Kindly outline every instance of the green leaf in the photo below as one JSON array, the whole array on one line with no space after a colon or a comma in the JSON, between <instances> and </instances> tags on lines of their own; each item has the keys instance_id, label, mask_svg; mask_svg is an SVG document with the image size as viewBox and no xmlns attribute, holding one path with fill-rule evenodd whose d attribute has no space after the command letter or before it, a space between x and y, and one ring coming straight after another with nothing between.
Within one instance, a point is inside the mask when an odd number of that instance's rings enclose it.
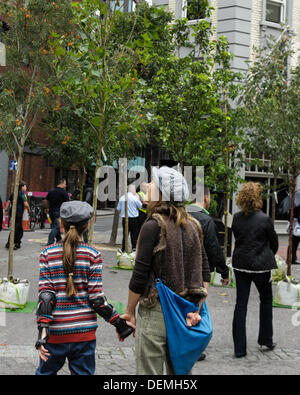
<instances>
[{"instance_id":1,"label":"green leaf","mask_svg":"<svg viewBox=\"0 0 300 395\"><path fill-rule=\"evenodd\" d=\"M101 124L101 118L100 116L96 116L91 119L91 123L96 127L99 127Z\"/></svg>"}]
</instances>

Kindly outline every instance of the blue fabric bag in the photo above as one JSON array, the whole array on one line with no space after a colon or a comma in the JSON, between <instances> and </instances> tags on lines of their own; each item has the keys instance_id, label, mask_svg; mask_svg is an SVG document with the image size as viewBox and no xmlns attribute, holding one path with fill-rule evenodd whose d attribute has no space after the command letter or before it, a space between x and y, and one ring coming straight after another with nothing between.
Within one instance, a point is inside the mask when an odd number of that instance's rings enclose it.
<instances>
[{"instance_id":1,"label":"blue fabric bag","mask_svg":"<svg viewBox=\"0 0 300 395\"><path fill-rule=\"evenodd\" d=\"M209 343L212 337L213 331L211 319L205 300L203 303L200 312L201 320L199 324L189 328L186 323L186 318L188 313L197 311L199 306L186 300L175 293L165 285L164 285L160 279L156 279L156 287L159 293L159 297L163 312L166 327L167 339L170 356L173 366L176 375L184 375L189 373L194 365Z\"/></svg>"}]
</instances>

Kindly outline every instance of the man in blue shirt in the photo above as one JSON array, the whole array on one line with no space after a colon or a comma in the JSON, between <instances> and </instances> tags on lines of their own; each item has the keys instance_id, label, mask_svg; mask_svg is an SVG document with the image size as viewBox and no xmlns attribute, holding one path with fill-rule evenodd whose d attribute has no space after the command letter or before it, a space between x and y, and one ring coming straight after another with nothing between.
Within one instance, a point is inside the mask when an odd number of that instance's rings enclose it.
<instances>
[{"instance_id":1,"label":"man in blue shirt","mask_svg":"<svg viewBox=\"0 0 300 395\"><path fill-rule=\"evenodd\" d=\"M137 242L139 231L139 209L143 206L139 198L136 193L135 185L130 185L128 188L127 198L128 218L128 234L130 234L131 240L132 250L135 250ZM118 212L119 211L122 218L123 233L122 248L123 253L125 250L125 194L120 199L117 208Z\"/></svg>"}]
</instances>

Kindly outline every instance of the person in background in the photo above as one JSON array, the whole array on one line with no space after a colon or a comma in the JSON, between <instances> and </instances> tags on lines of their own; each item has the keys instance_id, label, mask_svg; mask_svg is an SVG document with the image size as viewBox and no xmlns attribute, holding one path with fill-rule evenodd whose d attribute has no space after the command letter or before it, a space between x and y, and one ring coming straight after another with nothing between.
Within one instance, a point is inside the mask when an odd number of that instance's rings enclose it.
<instances>
[{"instance_id":1,"label":"person in background","mask_svg":"<svg viewBox=\"0 0 300 395\"><path fill-rule=\"evenodd\" d=\"M187 206L185 210L197 220L198 220L202 228L203 234L203 240L204 248L208 258L210 268L210 272L214 272L214 270L221 274L222 279L221 280L222 285L225 286L229 284L229 269L225 261L224 254L218 240L216 226L212 218L209 214L208 210L210 206L211 197L209 188L206 186L204 186L203 202L196 199L194 203ZM205 359L206 355L202 354L199 359L200 362Z\"/></svg>"},{"instance_id":2,"label":"person in background","mask_svg":"<svg viewBox=\"0 0 300 395\"><path fill-rule=\"evenodd\" d=\"M234 270L236 281L236 302L232 326L235 356L239 358L247 355L246 322L247 308L251 284L253 281L258 291L260 298L259 330L258 343L261 347L271 350L277 345L273 341L272 288L271 271L277 267L275 259L275 255L278 249L278 237L275 231L270 217L261 211L263 204L261 193L263 188L259 183L247 182L242 187L237 197L236 202L241 209L241 211L235 214L233 220L232 229L235 239L235 246L232 259L232 265Z\"/></svg>"},{"instance_id":3,"label":"person in background","mask_svg":"<svg viewBox=\"0 0 300 395\"><path fill-rule=\"evenodd\" d=\"M47 245L55 244L55 238L57 242L60 242L62 238L61 238L59 218L60 216L60 208L63 203L69 201L69 196L66 190L67 185L65 179L61 179L56 187L49 191L44 201L45 208L49 213L50 218L52 223L51 224L51 229L50 233L48 237L48 241Z\"/></svg>"},{"instance_id":4,"label":"person in background","mask_svg":"<svg viewBox=\"0 0 300 395\"><path fill-rule=\"evenodd\" d=\"M128 218L128 236L130 233L132 250L135 250L139 233L139 210L142 206L142 204L136 193L135 185L131 184L128 188L127 198ZM117 208L118 212L119 211L122 218L123 234L122 247L122 251L125 252L125 194L120 199Z\"/></svg>"},{"instance_id":5,"label":"person in background","mask_svg":"<svg viewBox=\"0 0 300 395\"><path fill-rule=\"evenodd\" d=\"M97 318L97 313L110 324L115 327L120 341L122 341L133 332L133 328L120 318L118 313L112 305L107 302L102 286L102 257L100 251L89 245L82 243L82 234L89 225L89 221L93 215L93 208L86 202L74 201L61 204L60 215L65 233L63 242L44 249L40 256L39 301L37 312L38 339L35 345L40 357L40 363L35 375L55 375L63 366L66 359L68 359L71 375L92 375L95 371L95 357Z\"/></svg>"},{"instance_id":6,"label":"person in background","mask_svg":"<svg viewBox=\"0 0 300 395\"><path fill-rule=\"evenodd\" d=\"M226 264L224 254L218 240L216 226L213 220L208 211L210 206L211 197L209 188L206 186L204 186L204 190L203 201L194 200L195 202L187 206L186 209L188 213L198 220L201 225L203 231L204 239L203 241L205 250L207 255L210 267L210 271L212 272L216 269L217 272L221 274L222 279L221 281L223 285L229 285L229 269Z\"/></svg>"},{"instance_id":7,"label":"person in background","mask_svg":"<svg viewBox=\"0 0 300 395\"><path fill-rule=\"evenodd\" d=\"M21 248L21 242L23 235L23 227L22 225L24 209L30 210L29 203L28 205L26 193L27 187L25 182L21 181L19 184L19 190L17 200L17 204L15 224L14 246L14 250ZM7 214L11 217L12 213L12 207L14 194L12 193L9 198L6 205L5 210ZM5 248L9 250L10 238L10 234Z\"/></svg>"},{"instance_id":8,"label":"person in background","mask_svg":"<svg viewBox=\"0 0 300 395\"><path fill-rule=\"evenodd\" d=\"M135 343L136 357L136 374L162 375L165 364L167 374L174 374L173 368L168 351L166 327L162 310L154 282L155 278L162 278L167 286L174 292L189 300L199 304L199 311L187 313L186 322L189 327L198 324L201 319L199 314L200 308L207 295L210 279L210 273L208 261L203 246L203 234L198 221L188 215L182 204L188 199L189 193L186 181L182 175L174 169L164 166L159 169L153 168L153 181L149 184L146 198L148 202L147 211L148 218L142 227L139 237L134 269L129 286L128 301L125 313L122 317L131 323L136 329ZM136 307L139 302L138 313L136 319Z\"/></svg>"},{"instance_id":9,"label":"person in background","mask_svg":"<svg viewBox=\"0 0 300 395\"><path fill-rule=\"evenodd\" d=\"M300 241L300 236L298 235L293 234L292 243L292 264L300 264L300 263L297 259L297 252ZM294 219L297 220L298 224L300 224L300 206L294 208Z\"/></svg>"}]
</instances>

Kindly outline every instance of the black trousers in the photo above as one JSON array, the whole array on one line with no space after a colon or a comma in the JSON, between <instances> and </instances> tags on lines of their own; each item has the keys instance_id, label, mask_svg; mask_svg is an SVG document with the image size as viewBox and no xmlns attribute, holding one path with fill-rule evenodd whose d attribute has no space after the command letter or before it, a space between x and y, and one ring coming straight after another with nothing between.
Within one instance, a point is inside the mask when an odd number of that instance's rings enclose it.
<instances>
[{"instance_id":1,"label":"black trousers","mask_svg":"<svg viewBox=\"0 0 300 395\"><path fill-rule=\"evenodd\" d=\"M139 228L140 230L139 223L139 217L131 217L133 218L128 218L128 235L130 235L132 249L136 249L136 246L139 233ZM125 218L122 218L123 235L122 246L122 251L125 251Z\"/></svg>"},{"instance_id":2,"label":"black trousers","mask_svg":"<svg viewBox=\"0 0 300 395\"><path fill-rule=\"evenodd\" d=\"M293 234L292 245L292 263L295 263L297 259L297 250L299 245L300 239L300 237L294 236Z\"/></svg>"},{"instance_id":3,"label":"black trousers","mask_svg":"<svg viewBox=\"0 0 300 395\"><path fill-rule=\"evenodd\" d=\"M23 215L16 215L15 224L15 231L14 240L14 244L21 244L21 240L23 236L23 229L22 225ZM8 240L7 245L9 245L10 237L10 233L9 236Z\"/></svg>"},{"instance_id":4,"label":"black trousers","mask_svg":"<svg viewBox=\"0 0 300 395\"><path fill-rule=\"evenodd\" d=\"M236 284L236 288L237 292L236 297L236 303L233 321L233 332L234 348L235 354L242 354L246 353L247 344L246 335L246 324L247 308L251 285L253 281L259 293L260 299L259 329L258 342L261 345L268 345L273 343L273 322L272 301L273 297L272 293L271 272L261 273L248 273L235 270Z\"/></svg>"}]
</instances>

